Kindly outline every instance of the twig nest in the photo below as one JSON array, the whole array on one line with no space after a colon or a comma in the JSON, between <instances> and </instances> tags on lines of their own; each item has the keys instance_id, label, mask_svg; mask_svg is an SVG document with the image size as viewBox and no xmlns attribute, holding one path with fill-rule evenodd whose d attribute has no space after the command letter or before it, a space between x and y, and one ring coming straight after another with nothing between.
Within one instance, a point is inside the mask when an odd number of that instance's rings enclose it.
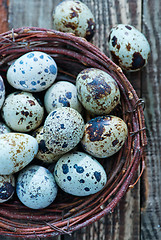
<instances>
[{"instance_id":1,"label":"twig nest","mask_svg":"<svg viewBox=\"0 0 161 240\"><path fill-rule=\"evenodd\" d=\"M95 22L94 17L90 9L83 3L77 0L78 1L72 0L65 0L58 4L53 13L53 21L54 29L64 32L69 32L73 33L77 36L86 38L87 40L91 40L95 32Z\"/></svg>"},{"instance_id":2,"label":"twig nest","mask_svg":"<svg viewBox=\"0 0 161 240\"><path fill-rule=\"evenodd\" d=\"M123 70L130 71L137 71L141 69L147 64L150 53L150 46L146 38L141 32L131 25L120 24L112 28L109 37L109 48L111 56L113 61L120 66Z\"/></svg>"}]
</instances>

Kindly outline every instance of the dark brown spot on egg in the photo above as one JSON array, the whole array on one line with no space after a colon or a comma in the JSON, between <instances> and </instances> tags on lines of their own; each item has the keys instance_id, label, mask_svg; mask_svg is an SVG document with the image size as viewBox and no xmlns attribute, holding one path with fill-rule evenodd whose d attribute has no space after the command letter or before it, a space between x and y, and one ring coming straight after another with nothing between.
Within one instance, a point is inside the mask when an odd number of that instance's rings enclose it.
<instances>
[{"instance_id":1,"label":"dark brown spot on egg","mask_svg":"<svg viewBox=\"0 0 161 240\"><path fill-rule=\"evenodd\" d=\"M72 8L71 7L70 19L74 18L75 17L79 18L77 17L79 16L77 11Z\"/></svg>"},{"instance_id":2,"label":"dark brown spot on egg","mask_svg":"<svg viewBox=\"0 0 161 240\"><path fill-rule=\"evenodd\" d=\"M119 143L118 139L115 139L112 143L113 147L114 147Z\"/></svg>"},{"instance_id":3,"label":"dark brown spot on egg","mask_svg":"<svg viewBox=\"0 0 161 240\"><path fill-rule=\"evenodd\" d=\"M120 44L117 44L116 48L119 50L120 48Z\"/></svg>"},{"instance_id":4,"label":"dark brown spot on egg","mask_svg":"<svg viewBox=\"0 0 161 240\"><path fill-rule=\"evenodd\" d=\"M23 123L24 118L20 118L18 122L18 125Z\"/></svg>"},{"instance_id":5,"label":"dark brown spot on egg","mask_svg":"<svg viewBox=\"0 0 161 240\"><path fill-rule=\"evenodd\" d=\"M23 115L26 117L30 114L28 113L30 112L22 110L21 113Z\"/></svg>"},{"instance_id":6,"label":"dark brown spot on egg","mask_svg":"<svg viewBox=\"0 0 161 240\"><path fill-rule=\"evenodd\" d=\"M35 104L36 103L32 100L26 100L29 102L30 106L34 106Z\"/></svg>"},{"instance_id":7,"label":"dark brown spot on egg","mask_svg":"<svg viewBox=\"0 0 161 240\"><path fill-rule=\"evenodd\" d=\"M93 19L91 18L87 20L87 24L88 26L86 31L86 35L85 37L89 42L91 40L94 35L95 31L95 23Z\"/></svg>"},{"instance_id":8,"label":"dark brown spot on egg","mask_svg":"<svg viewBox=\"0 0 161 240\"><path fill-rule=\"evenodd\" d=\"M114 51L109 52L111 53L112 59L117 65L119 65L120 59L118 55L117 57Z\"/></svg>"},{"instance_id":9,"label":"dark brown spot on egg","mask_svg":"<svg viewBox=\"0 0 161 240\"><path fill-rule=\"evenodd\" d=\"M85 130L85 131L88 135L89 139L91 142L100 141L104 140L103 134L105 130L104 125L103 127L102 123L95 121L93 121Z\"/></svg>"},{"instance_id":10,"label":"dark brown spot on egg","mask_svg":"<svg viewBox=\"0 0 161 240\"><path fill-rule=\"evenodd\" d=\"M129 52L131 48L131 44L129 42L126 46L126 47Z\"/></svg>"},{"instance_id":11,"label":"dark brown spot on egg","mask_svg":"<svg viewBox=\"0 0 161 240\"><path fill-rule=\"evenodd\" d=\"M128 25L124 26L129 30L133 29L132 28L132 27Z\"/></svg>"},{"instance_id":12,"label":"dark brown spot on egg","mask_svg":"<svg viewBox=\"0 0 161 240\"><path fill-rule=\"evenodd\" d=\"M112 46L115 47L117 43L117 39L115 35L114 38L113 36L111 43L112 41Z\"/></svg>"},{"instance_id":13,"label":"dark brown spot on egg","mask_svg":"<svg viewBox=\"0 0 161 240\"><path fill-rule=\"evenodd\" d=\"M67 28L72 28L70 29L74 30L79 26L77 24L73 22L74 23L68 22L64 22L64 26Z\"/></svg>"},{"instance_id":14,"label":"dark brown spot on egg","mask_svg":"<svg viewBox=\"0 0 161 240\"><path fill-rule=\"evenodd\" d=\"M135 52L133 55L132 62L132 70L138 69L143 67L145 64L145 58L144 60L142 56L139 52Z\"/></svg>"},{"instance_id":15,"label":"dark brown spot on egg","mask_svg":"<svg viewBox=\"0 0 161 240\"><path fill-rule=\"evenodd\" d=\"M90 92L94 99L98 99L102 98L102 97L110 94L111 92L111 88L105 81L101 74L93 78L92 82L88 83L87 86L88 92Z\"/></svg>"}]
</instances>

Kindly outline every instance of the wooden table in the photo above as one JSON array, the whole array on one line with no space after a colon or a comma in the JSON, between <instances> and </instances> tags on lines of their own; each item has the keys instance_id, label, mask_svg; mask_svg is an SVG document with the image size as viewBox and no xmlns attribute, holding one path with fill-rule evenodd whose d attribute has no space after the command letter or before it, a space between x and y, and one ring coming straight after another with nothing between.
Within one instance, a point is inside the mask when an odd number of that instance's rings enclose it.
<instances>
[{"instance_id":1,"label":"wooden table","mask_svg":"<svg viewBox=\"0 0 161 240\"><path fill-rule=\"evenodd\" d=\"M148 146L146 150L146 170L141 180L132 190L128 191L126 195L122 200L113 213L104 217L99 221L91 225L76 232L71 236L59 236L52 239L59 240L140 240L157 240L161 239L161 189L160 185L161 181L161 98L160 94L161 90L161 0L83 0L82 2L86 3L94 14L96 22L96 33L92 42L101 49L104 53L108 55L108 37L110 29L116 24L121 23L127 23L134 26L145 34L151 46L151 54L148 65L140 72L128 74L127 76L139 95L145 102L146 107L144 111L146 120L148 141ZM0 0L0 33L10 29L25 26L36 26L48 28L52 28L52 12L54 8L61 0L9 0ZM0 239L12 239L1 236Z\"/></svg>"}]
</instances>

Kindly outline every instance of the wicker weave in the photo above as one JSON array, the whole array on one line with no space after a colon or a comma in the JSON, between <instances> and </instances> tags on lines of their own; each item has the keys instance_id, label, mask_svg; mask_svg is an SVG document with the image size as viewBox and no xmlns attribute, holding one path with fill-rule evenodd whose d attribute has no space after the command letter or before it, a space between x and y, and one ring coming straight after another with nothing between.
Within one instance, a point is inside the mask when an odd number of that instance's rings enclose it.
<instances>
[{"instance_id":1,"label":"wicker weave","mask_svg":"<svg viewBox=\"0 0 161 240\"><path fill-rule=\"evenodd\" d=\"M74 197L60 191L55 201L47 208L40 210L33 210L26 207L18 201L17 196L5 203L1 204L0 209L0 235L29 238L34 237L46 237L55 236L59 234L70 234L74 231L90 224L98 220L105 215L112 212L121 199L134 182L136 177L140 163L143 158L144 147L146 146L146 135L143 111L142 100L138 98L137 94L130 83L125 76L120 68L116 65L96 47L82 38L78 38L72 34L63 33L52 30L37 28L18 28L0 35L0 73L5 80L6 76L6 72L10 62L25 53L33 50L42 51L47 53L54 57L59 69L58 80L68 80L74 82L77 74L83 69L90 67L100 68L110 74L117 82L119 86L121 94L121 106L117 110L118 114L124 119L128 126L128 137L122 149L109 160L105 159L100 161L108 172L108 180L106 185L99 193L86 197Z\"/></svg>"}]
</instances>

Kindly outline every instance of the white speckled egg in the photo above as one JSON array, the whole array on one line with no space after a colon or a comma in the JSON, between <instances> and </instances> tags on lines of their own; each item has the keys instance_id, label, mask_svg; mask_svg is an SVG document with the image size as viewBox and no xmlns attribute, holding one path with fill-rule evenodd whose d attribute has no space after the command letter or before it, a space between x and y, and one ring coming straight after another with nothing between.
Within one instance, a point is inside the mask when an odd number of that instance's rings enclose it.
<instances>
[{"instance_id":1,"label":"white speckled egg","mask_svg":"<svg viewBox=\"0 0 161 240\"><path fill-rule=\"evenodd\" d=\"M46 145L46 143L44 139L44 137L43 126L41 126L32 133L32 136L35 137L38 143L39 147L37 155L34 157L46 163L52 163L58 160L61 157L58 155L53 154L55 153L50 152Z\"/></svg>"},{"instance_id":2,"label":"white speckled egg","mask_svg":"<svg viewBox=\"0 0 161 240\"><path fill-rule=\"evenodd\" d=\"M127 137L128 131L127 125L126 124L121 118L114 116L106 115L108 116L99 116L90 120L85 126L85 129L83 138L81 142L84 149L84 150L90 154L95 157L101 158L105 158L111 156L120 150L120 149L123 145Z\"/></svg>"},{"instance_id":3,"label":"white speckled egg","mask_svg":"<svg viewBox=\"0 0 161 240\"><path fill-rule=\"evenodd\" d=\"M26 206L33 209L40 209L44 208L48 206L55 200L57 193L57 186L53 175L49 170L44 167L37 165L30 165L23 169L19 174L17 180L16 189L17 195L20 201Z\"/></svg>"},{"instance_id":4,"label":"white speckled egg","mask_svg":"<svg viewBox=\"0 0 161 240\"><path fill-rule=\"evenodd\" d=\"M26 91L31 92L40 92L47 89L49 87L53 84L57 75L57 66L53 58L49 55L43 52L36 51L32 51L23 55L16 60L15 61L9 68L7 72L7 79L10 85L17 89Z\"/></svg>"},{"instance_id":5,"label":"white speckled egg","mask_svg":"<svg viewBox=\"0 0 161 240\"><path fill-rule=\"evenodd\" d=\"M80 113L83 111L82 106L77 97L77 90L75 85L69 82L65 81L60 81L58 82L53 84L46 92L44 98L44 104L47 111L49 113L59 107L71 107L75 109Z\"/></svg>"},{"instance_id":6,"label":"white speckled egg","mask_svg":"<svg viewBox=\"0 0 161 240\"><path fill-rule=\"evenodd\" d=\"M84 131L84 121L80 113L78 113L75 109L67 107L61 107L63 108L58 108L51 112L47 117L45 121L43 129L44 133L44 139L49 150L50 151L57 155L63 154L73 149L80 141L83 135Z\"/></svg>"},{"instance_id":7,"label":"white speckled egg","mask_svg":"<svg viewBox=\"0 0 161 240\"><path fill-rule=\"evenodd\" d=\"M17 172L22 169L33 160L33 159L37 153L38 149L38 144L35 138L27 134L20 133L16 133L10 132L12 133L1 134L0 137L0 175L8 175Z\"/></svg>"},{"instance_id":8,"label":"white speckled egg","mask_svg":"<svg viewBox=\"0 0 161 240\"><path fill-rule=\"evenodd\" d=\"M59 187L64 191L70 194L78 196L86 196L92 194L93 194L99 191L105 186L107 179L106 173L102 165L95 159L89 155L83 152L75 152L71 153L68 153L62 156L58 161L55 166L54 173L55 179Z\"/></svg>"},{"instance_id":9,"label":"white speckled egg","mask_svg":"<svg viewBox=\"0 0 161 240\"><path fill-rule=\"evenodd\" d=\"M6 202L7 201L12 197L15 191L15 179L14 175L10 174L12 175L0 175L0 203Z\"/></svg>"},{"instance_id":10,"label":"white speckled egg","mask_svg":"<svg viewBox=\"0 0 161 240\"><path fill-rule=\"evenodd\" d=\"M1 122L0 123L0 134L3 134L11 132L11 131L5 123Z\"/></svg>"},{"instance_id":11,"label":"white speckled egg","mask_svg":"<svg viewBox=\"0 0 161 240\"><path fill-rule=\"evenodd\" d=\"M41 103L40 100L31 93L27 92L16 92L9 94L5 100L2 109L2 117L9 128L13 129L14 131L23 132L28 132L35 129L42 123L44 115L44 108Z\"/></svg>"},{"instance_id":12,"label":"white speckled egg","mask_svg":"<svg viewBox=\"0 0 161 240\"><path fill-rule=\"evenodd\" d=\"M1 76L0 77L0 110L2 106L5 98L5 87L4 82Z\"/></svg>"},{"instance_id":13,"label":"white speckled egg","mask_svg":"<svg viewBox=\"0 0 161 240\"><path fill-rule=\"evenodd\" d=\"M93 68L88 68L83 70L77 75L76 82L76 86L78 94L78 98L80 102L81 102L85 109L94 114L98 115L102 115L110 113L117 105L120 101L120 91L117 82L107 73L99 69Z\"/></svg>"},{"instance_id":14,"label":"white speckled egg","mask_svg":"<svg viewBox=\"0 0 161 240\"><path fill-rule=\"evenodd\" d=\"M78 1L70 0L65 0L67 1L63 1L57 5L53 13L53 24L55 29L64 32L69 32L73 33L77 36L86 38L87 40L91 40L95 32L95 22L94 17L90 9L83 3L77 0Z\"/></svg>"},{"instance_id":15,"label":"white speckled egg","mask_svg":"<svg viewBox=\"0 0 161 240\"><path fill-rule=\"evenodd\" d=\"M130 25L124 24L120 24L112 28L109 37L109 48L111 55L113 61L123 69L127 71L137 71L144 67L147 64L150 53L150 46L145 36L138 30L134 27Z\"/></svg>"}]
</instances>

